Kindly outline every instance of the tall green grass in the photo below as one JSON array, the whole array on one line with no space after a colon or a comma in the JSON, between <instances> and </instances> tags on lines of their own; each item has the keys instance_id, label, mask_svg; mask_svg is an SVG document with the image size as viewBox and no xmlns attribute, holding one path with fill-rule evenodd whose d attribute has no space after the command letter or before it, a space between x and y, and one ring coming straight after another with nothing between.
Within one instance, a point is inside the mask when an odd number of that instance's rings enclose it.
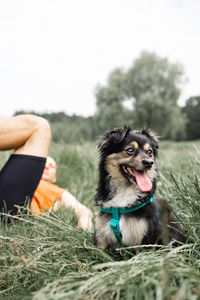
<instances>
[{"instance_id":1,"label":"tall green grass","mask_svg":"<svg viewBox=\"0 0 200 300\"><path fill-rule=\"evenodd\" d=\"M200 299L200 186L200 143L196 142L196 149L192 143L180 143L162 142L158 162L160 170L157 193L168 200L187 233L188 242L174 249L171 244L154 251L142 246L138 255L134 255L133 247L128 247L121 250L101 250L94 247L92 234L76 229L77 220L73 212L66 210L60 211L55 214L46 213L45 215L34 217L26 213L13 217L10 225L3 222L0 227L0 298L13 299L32 299L36 300L47 299L122 299ZM52 144L51 154L57 162L58 166L57 182L61 187L66 187L82 202L97 212L98 208L94 206L94 198L97 181L97 169L98 159L95 145L91 143L80 145ZM1 158L2 163L8 158L3 152Z\"/></svg>"}]
</instances>

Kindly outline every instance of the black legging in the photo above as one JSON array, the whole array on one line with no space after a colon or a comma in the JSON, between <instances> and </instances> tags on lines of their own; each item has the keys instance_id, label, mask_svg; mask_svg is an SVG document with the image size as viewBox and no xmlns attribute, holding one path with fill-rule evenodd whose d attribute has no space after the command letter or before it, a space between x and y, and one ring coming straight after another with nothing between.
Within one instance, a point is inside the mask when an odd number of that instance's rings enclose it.
<instances>
[{"instance_id":1,"label":"black legging","mask_svg":"<svg viewBox=\"0 0 200 300\"><path fill-rule=\"evenodd\" d=\"M40 180L45 166L46 158L20 154L12 154L9 159L0 172L0 212L5 208L7 212L14 214L18 211L15 205L22 206L24 205L27 198L31 199L35 191Z\"/></svg>"}]
</instances>

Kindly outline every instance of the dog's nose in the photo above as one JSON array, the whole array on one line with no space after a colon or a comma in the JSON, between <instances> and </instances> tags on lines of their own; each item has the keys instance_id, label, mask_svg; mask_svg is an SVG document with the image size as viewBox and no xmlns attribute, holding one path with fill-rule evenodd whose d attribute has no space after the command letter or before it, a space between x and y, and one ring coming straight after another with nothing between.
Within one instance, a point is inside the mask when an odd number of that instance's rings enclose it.
<instances>
[{"instance_id":1,"label":"dog's nose","mask_svg":"<svg viewBox=\"0 0 200 300\"><path fill-rule=\"evenodd\" d=\"M152 167L153 163L153 161L151 160L142 160L142 162L145 167L145 168L150 169Z\"/></svg>"}]
</instances>

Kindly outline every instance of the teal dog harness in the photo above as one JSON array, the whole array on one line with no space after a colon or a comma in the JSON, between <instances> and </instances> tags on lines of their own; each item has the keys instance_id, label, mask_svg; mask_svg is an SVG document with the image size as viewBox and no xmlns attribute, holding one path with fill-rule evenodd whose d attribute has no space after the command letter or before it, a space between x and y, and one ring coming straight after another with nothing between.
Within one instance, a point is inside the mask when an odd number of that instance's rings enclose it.
<instances>
[{"instance_id":1,"label":"teal dog harness","mask_svg":"<svg viewBox=\"0 0 200 300\"><path fill-rule=\"evenodd\" d=\"M119 228L119 222L121 214L133 212L140 209L141 208L154 201L155 201L155 196L152 196L150 199L143 203L137 206L130 208L125 209L125 208L112 207L108 208L101 207L100 210L101 212L108 213L112 214L112 217L110 221L110 227L113 229L115 236L119 242L120 244L121 242L121 234Z\"/></svg>"}]
</instances>

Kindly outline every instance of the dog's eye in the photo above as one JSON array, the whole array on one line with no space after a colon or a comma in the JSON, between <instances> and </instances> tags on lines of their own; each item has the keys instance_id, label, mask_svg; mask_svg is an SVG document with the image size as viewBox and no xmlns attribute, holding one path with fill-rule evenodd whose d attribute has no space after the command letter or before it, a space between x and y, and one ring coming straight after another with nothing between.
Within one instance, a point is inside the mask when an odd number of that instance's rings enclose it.
<instances>
[{"instance_id":1,"label":"dog's eye","mask_svg":"<svg viewBox=\"0 0 200 300\"><path fill-rule=\"evenodd\" d=\"M132 146L130 149L129 147L126 151L126 152L128 155L132 155L134 152L135 150Z\"/></svg>"},{"instance_id":2,"label":"dog's eye","mask_svg":"<svg viewBox=\"0 0 200 300\"><path fill-rule=\"evenodd\" d=\"M153 151L149 149L147 152L149 155L152 155Z\"/></svg>"}]
</instances>

